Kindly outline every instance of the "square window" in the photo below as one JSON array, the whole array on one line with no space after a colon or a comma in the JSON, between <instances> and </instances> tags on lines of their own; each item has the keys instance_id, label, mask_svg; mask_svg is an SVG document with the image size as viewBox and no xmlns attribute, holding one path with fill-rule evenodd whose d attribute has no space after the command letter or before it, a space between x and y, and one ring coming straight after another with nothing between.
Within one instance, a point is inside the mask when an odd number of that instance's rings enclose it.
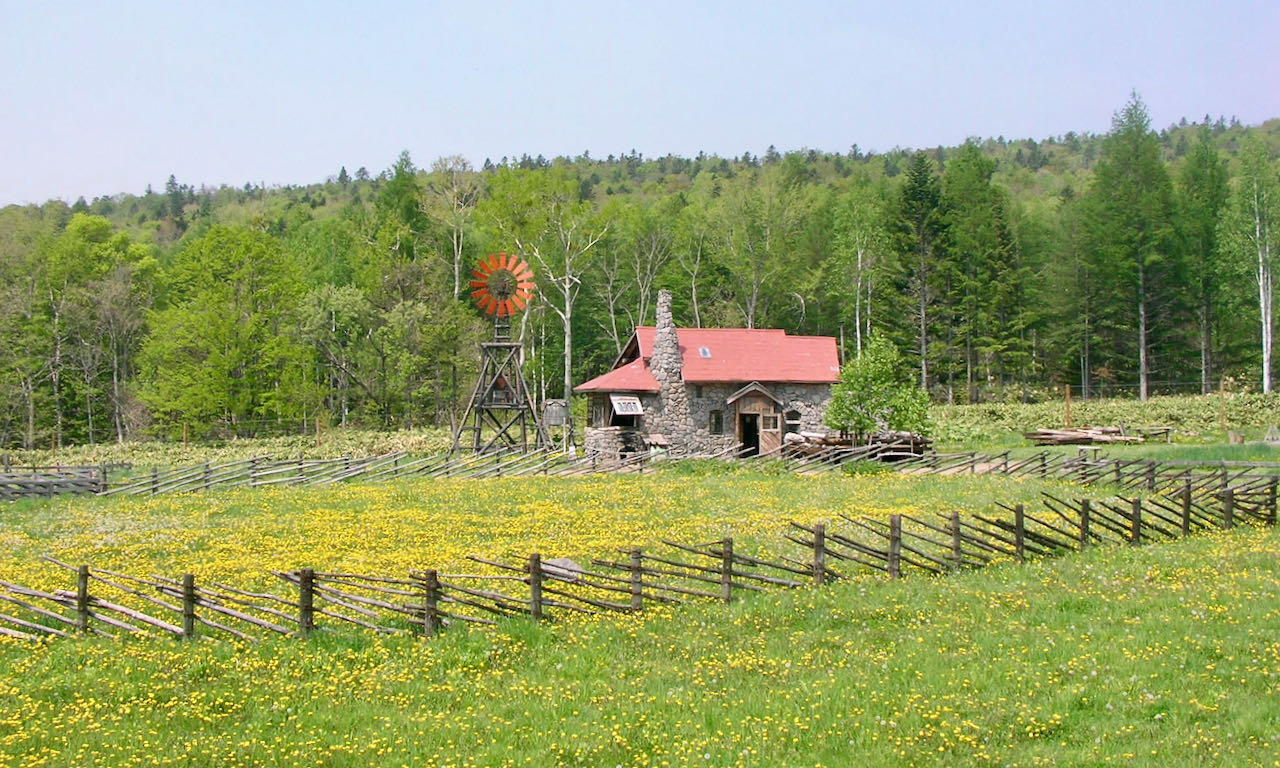
<instances>
[{"instance_id":1,"label":"square window","mask_svg":"<svg viewBox=\"0 0 1280 768\"><path fill-rule=\"evenodd\" d=\"M779 427L779 420L777 415L764 415L762 419L762 429L768 431L777 431Z\"/></svg>"}]
</instances>

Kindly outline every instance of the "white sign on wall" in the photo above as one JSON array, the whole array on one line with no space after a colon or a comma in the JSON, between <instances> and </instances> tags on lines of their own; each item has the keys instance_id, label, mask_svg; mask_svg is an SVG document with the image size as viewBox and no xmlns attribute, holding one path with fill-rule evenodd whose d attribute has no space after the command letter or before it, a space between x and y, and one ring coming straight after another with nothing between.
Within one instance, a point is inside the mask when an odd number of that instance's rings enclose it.
<instances>
[{"instance_id":1,"label":"white sign on wall","mask_svg":"<svg viewBox=\"0 0 1280 768\"><path fill-rule=\"evenodd\" d=\"M623 416L639 416L643 415L643 410L638 396L631 396L614 394L610 394L610 398L615 414Z\"/></svg>"}]
</instances>

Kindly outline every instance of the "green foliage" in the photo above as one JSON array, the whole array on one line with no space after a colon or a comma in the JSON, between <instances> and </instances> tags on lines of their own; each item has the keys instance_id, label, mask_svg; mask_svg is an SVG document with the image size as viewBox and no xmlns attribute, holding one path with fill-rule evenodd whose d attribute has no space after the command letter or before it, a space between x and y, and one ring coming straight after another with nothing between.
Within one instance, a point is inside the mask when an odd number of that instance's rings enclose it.
<instances>
[{"instance_id":1,"label":"green foliage","mask_svg":"<svg viewBox=\"0 0 1280 768\"><path fill-rule=\"evenodd\" d=\"M891 342L881 336L873 336L861 357L847 362L841 372L840 381L834 386L832 400L825 415L826 424L833 428L863 436L882 430L901 430L925 433L929 430L927 394L904 378L900 352Z\"/></svg>"},{"instance_id":2,"label":"green foliage","mask_svg":"<svg viewBox=\"0 0 1280 768\"><path fill-rule=\"evenodd\" d=\"M309 350L298 342L296 310L301 290L298 271L276 241L265 234L241 228L216 227L181 251L174 265L169 288L169 305L151 317L152 332L141 354L141 365L148 385L141 393L161 426L203 436L221 434L244 435L259 432L266 420L299 418L316 399L305 373L310 369Z\"/></svg>"},{"instance_id":3,"label":"green foliage","mask_svg":"<svg viewBox=\"0 0 1280 768\"><path fill-rule=\"evenodd\" d=\"M1145 105L1135 96L1115 117L1082 207L1084 256L1097 280L1101 297L1095 319L1106 345L1096 357L1087 355L1083 366L1086 378L1099 368L1138 386L1140 397L1145 399L1151 391L1150 381L1162 373L1171 379L1187 367L1177 354L1164 354L1153 360L1153 348L1186 349L1174 343L1186 301L1178 287L1183 284L1183 272L1175 242L1173 196L1170 175L1160 156L1159 140L1151 130Z\"/></svg>"},{"instance_id":4,"label":"green foliage","mask_svg":"<svg viewBox=\"0 0 1280 768\"><path fill-rule=\"evenodd\" d=\"M488 161L477 171L460 157L441 157L420 169L405 152L381 172L364 168L307 186L195 188L170 177L145 194L0 209L0 448L62 446L179 429L176 411L154 410L159 389L171 406L186 386L203 393L208 382L157 381L155 361L139 365L143 340L195 376L203 354L197 320L183 328L177 307L210 312L186 294L183 255L220 228L258 232L293 269L280 343L239 345L254 355L273 346L273 361L240 361L249 380L281 379L274 402L182 406L204 431L228 431L232 411L238 426L300 432L313 423L382 425L450 424L466 401L488 324L469 303L467 282L474 259L489 252L518 252L536 268L538 296L519 322L532 391L550 397L608 368L635 325L651 323L656 289L673 289L677 322L692 326L751 326L842 337L845 357L855 357L874 332L893 340L921 385L938 401L975 403L1021 397L1068 383L1089 394L1150 393L1201 391L1231 377L1257 382L1270 373L1269 326L1258 269L1273 253L1280 119L1250 128L1212 117L1155 131L1137 97L1121 109L1108 136L1072 133L1038 140L975 139L959 147L868 152L779 151L729 158L713 156L512 157Z\"/></svg>"}]
</instances>

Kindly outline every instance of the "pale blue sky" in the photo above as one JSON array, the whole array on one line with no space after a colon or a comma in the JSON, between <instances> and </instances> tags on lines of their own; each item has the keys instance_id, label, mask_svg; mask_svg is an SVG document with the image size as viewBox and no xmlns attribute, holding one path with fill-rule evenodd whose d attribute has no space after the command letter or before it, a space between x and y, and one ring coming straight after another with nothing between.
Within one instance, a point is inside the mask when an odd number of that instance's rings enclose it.
<instances>
[{"instance_id":1,"label":"pale blue sky","mask_svg":"<svg viewBox=\"0 0 1280 768\"><path fill-rule=\"evenodd\" d=\"M849 3L793 2L262 3L31 2L0 0L0 204L161 189L169 174L190 185L304 184L365 165L373 173L389 166L403 148L423 167L440 155L461 154L478 165L487 157L592 153L598 157L636 150L648 156L761 153L769 146L835 150L954 145L973 135L1027 138L1108 130L1111 116L1136 88L1160 128L1185 117L1235 115L1249 125L1280 115L1280 3L1275 0L1203 2L911 2Z\"/></svg>"}]
</instances>

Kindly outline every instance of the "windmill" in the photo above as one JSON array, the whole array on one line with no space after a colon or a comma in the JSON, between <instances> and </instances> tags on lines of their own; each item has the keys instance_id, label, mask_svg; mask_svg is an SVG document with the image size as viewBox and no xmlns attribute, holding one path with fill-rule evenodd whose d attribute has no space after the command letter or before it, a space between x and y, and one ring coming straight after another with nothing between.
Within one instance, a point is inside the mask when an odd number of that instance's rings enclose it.
<instances>
[{"instance_id":1,"label":"windmill","mask_svg":"<svg viewBox=\"0 0 1280 768\"><path fill-rule=\"evenodd\" d=\"M531 396L521 370L522 344L512 339L510 320L526 308L536 288L530 266L517 256L503 252L484 257L472 272L472 298L479 308L494 319L493 341L481 343L481 371L466 410L454 436L450 453L467 449L479 453L529 449L531 436L535 447L542 448L551 445L545 425L538 420Z\"/></svg>"}]
</instances>

